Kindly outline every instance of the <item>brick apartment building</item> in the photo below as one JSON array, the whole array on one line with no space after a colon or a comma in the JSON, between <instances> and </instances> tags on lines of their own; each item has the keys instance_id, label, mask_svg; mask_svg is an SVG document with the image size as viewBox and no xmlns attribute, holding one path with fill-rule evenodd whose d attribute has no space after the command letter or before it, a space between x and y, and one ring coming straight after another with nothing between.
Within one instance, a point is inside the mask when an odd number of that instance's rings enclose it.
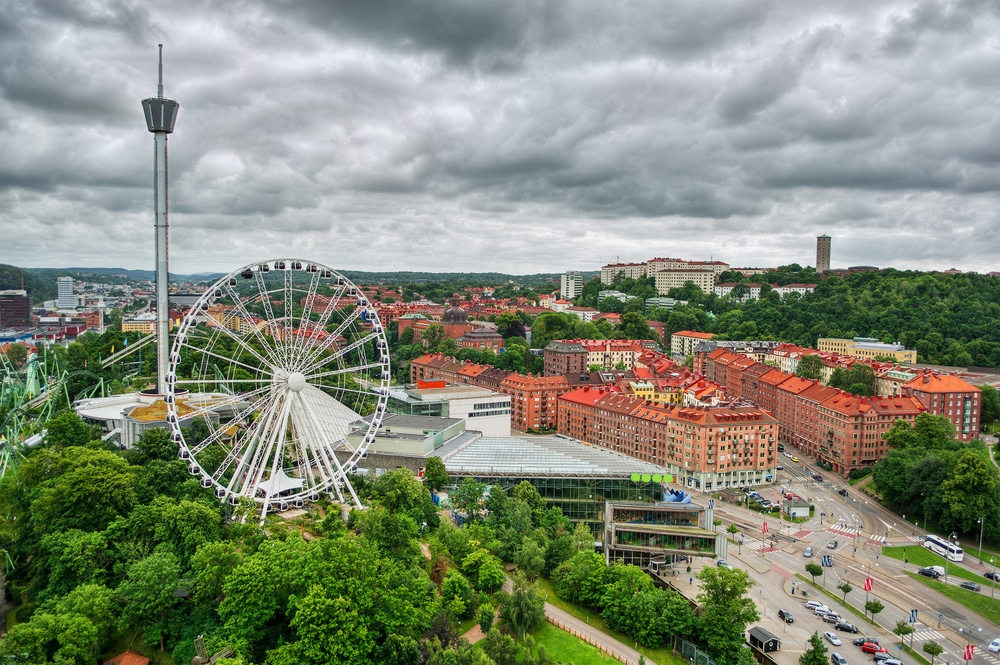
<instances>
[{"instance_id":1,"label":"brick apartment building","mask_svg":"<svg viewBox=\"0 0 1000 665\"><path fill-rule=\"evenodd\" d=\"M903 395L911 396L920 402L929 413L947 417L956 427L958 440L967 441L978 438L981 409L981 389L953 375L937 373L926 369L919 375L903 385Z\"/></svg>"},{"instance_id":2,"label":"brick apartment building","mask_svg":"<svg viewBox=\"0 0 1000 665\"><path fill-rule=\"evenodd\" d=\"M772 480L776 461L777 421L770 415L757 407L685 407L656 403L601 388L582 388L559 397L559 433L667 468L685 486L707 490L763 483Z\"/></svg>"}]
</instances>

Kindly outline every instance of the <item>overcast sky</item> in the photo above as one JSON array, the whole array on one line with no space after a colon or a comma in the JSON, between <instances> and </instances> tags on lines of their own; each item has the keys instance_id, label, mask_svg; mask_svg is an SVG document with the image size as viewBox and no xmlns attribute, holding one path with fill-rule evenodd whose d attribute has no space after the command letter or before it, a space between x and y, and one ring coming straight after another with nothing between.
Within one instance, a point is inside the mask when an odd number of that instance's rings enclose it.
<instances>
[{"instance_id":1,"label":"overcast sky","mask_svg":"<svg viewBox=\"0 0 1000 665\"><path fill-rule=\"evenodd\" d=\"M266 258L302 257L340 269L533 272L598 269L605 263L663 257L724 260L735 266L815 265L815 236L832 235L832 266L871 265L926 269L1000 270L1000 3L990 0L960 2L753 0L563 1L559 0L265 1L0 0L0 262L30 267L154 267L152 168L153 137L146 131L139 100L156 94L157 43L164 43L165 95L182 104L175 132L169 139L171 271L226 271Z\"/></svg>"}]
</instances>

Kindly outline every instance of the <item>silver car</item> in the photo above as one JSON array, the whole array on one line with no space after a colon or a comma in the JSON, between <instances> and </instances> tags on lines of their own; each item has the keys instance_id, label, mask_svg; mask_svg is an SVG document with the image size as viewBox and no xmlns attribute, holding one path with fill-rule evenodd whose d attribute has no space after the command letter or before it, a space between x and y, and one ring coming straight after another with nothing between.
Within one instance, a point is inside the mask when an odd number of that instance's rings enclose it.
<instances>
[{"instance_id":1,"label":"silver car","mask_svg":"<svg viewBox=\"0 0 1000 665\"><path fill-rule=\"evenodd\" d=\"M811 558L813 555L813 548L810 546L805 548L803 552L803 556L806 558Z\"/></svg>"}]
</instances>

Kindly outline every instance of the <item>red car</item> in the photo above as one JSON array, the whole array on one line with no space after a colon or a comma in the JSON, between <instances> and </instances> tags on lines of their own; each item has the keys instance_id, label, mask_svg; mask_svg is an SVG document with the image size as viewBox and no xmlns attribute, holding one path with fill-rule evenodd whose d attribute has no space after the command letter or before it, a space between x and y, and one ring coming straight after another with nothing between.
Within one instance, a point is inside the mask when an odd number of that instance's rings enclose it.
<instances>
[{"instance_id":1,"label":"red car","mask_svg":"<svg viewBox=\"0 0 1000 665\"><path fill-rule=\"evenodd\" d=\"M878 645L877 643L867 642L862 645L861 649L865 653L873 654L879 652L888 652L885 648Z\"/></svg>"}]
</instances>

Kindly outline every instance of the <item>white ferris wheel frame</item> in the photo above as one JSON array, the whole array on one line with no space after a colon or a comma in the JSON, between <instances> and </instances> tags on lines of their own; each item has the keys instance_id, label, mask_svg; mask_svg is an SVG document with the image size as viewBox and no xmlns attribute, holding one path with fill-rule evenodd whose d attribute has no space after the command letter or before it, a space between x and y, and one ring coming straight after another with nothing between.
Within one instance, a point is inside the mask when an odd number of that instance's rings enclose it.
<instances>
[{"instance_id":1,"label":"white ferris wheel frame","mask_svg":"<svg viewBox=\"0 0 1000 665\"><path fill-rule=\"evenodd\" d=\"M179 445L179 456L205 488L214 487L216 497L235 506L246 496L261 506L261 519L270 511L300 507L324 494L363 507L348 478L366 455L385 416L390 378L388 343L376 310L358 287L337 271L316 262L299 259L273 259L241 267L213 283L184 316L174 336L164 396L171 439ZM215 428L202 442L187 442L181 425L199 417L208 421L224 407L234 412L228 424ZM361 443L349 444L347 435L362 417L329 392L341 397L350 392L356 400L375 399ZM178 369L189 352L201 357L196 376L179 376ZM225 456L215 470L205 469L203 453L213 446ZM248 299L240 296L236 287L251 280L256 290ZM215 398L196 400L198 387L215 386ZM355 308L329 332L334 314L351 305ZM219 300L225 300L227 309L220 319L208 314ZM328 385L338 379L359 378L358 388ZM262 303L268 316L261 318L249 310L246 305ZM270 272L282 275L281 284L264 282ZM236 350L226 355L215 347L223 342ZM300 316L294 316L294 302L302 303ZM337 452L350 452L346 460L338 459ZM374 358L365 358L369 342ZM321 286L330 287L324 295L316 292ZM193 339L206 343L204 347L193 345ZM319 312L318 322L309 316ZM227 371L220 376L219 364ZM316 386L324 379L323 390Z\"/></svg>"}]
</instances>

